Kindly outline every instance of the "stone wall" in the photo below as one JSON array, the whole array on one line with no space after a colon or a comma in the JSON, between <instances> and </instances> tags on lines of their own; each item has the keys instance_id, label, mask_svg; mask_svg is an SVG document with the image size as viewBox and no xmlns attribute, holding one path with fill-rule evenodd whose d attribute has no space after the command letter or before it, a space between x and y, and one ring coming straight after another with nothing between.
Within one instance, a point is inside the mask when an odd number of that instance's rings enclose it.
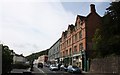
<instances>
[{"instance_id":1,"label":"stone wall","mask_svg":"<svg viewBox=\"0 0 120 75\"><path fill-rule=\"evenodd\" d=\"M90 67L90 72L95 73L120 73L120 57L115 57L111 56L111 57L102 58L96 59L91 60Z\"/></svg>"}]
</instances>

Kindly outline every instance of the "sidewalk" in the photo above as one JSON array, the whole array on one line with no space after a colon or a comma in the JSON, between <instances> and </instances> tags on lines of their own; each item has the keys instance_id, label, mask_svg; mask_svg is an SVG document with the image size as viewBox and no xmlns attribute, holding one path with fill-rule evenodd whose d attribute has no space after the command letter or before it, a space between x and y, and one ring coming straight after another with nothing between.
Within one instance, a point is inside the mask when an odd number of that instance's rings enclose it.
<instances>
[{"instance_id":1,"label":"sidewalk","mask_svg":"<svg viewBox=\"0 0 120 75\"><path fill-rule=\"evenodd\" d=\"M88 73L90 72L82 71L82 73Z\"/></svg>"},{"instance_id":2,"label":"sidewalk","mask_svg":"<svg viewBox=\"0 0 120 75\"><path fill-rule=\"evenodd\" d=\"M30 68L26 69L14 69L10 72L13 73L21 73L26 72L30 72Z\"/></svg>"}]
</instances>

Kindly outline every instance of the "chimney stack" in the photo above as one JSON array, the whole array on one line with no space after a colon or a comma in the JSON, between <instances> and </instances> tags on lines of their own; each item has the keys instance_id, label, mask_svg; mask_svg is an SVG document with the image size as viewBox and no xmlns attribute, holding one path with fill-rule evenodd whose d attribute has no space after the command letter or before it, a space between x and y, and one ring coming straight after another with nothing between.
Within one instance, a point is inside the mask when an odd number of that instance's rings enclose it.
<instances>
[{"instance_id":1,"label":"chimney stack","mask_svg":"<svg viewBox=\"0 0 120 75\"><path fill-rule=\"evenodd\" d=\"M91 14L93 12L96 12L95 5L93 4L90 5L91 10Z\"/></svg>"}]
</instances>

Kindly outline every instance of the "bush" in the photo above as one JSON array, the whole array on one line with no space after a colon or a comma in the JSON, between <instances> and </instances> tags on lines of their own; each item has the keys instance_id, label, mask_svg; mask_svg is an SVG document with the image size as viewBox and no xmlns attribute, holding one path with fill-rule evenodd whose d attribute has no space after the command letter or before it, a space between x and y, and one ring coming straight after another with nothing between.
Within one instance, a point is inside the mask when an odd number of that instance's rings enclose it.
<instances>
[{"instance_id":1,"label":"bush","mask_svg":"<svg viewBox=\"0 0 120 75\"><path fill-rule=\"evenodd\" d=\"M30 65L29 64L21 63L15 63L17 64L13 64L13 68L16 69L26 69L30 67Z\"/></svg>"}]
</instances>

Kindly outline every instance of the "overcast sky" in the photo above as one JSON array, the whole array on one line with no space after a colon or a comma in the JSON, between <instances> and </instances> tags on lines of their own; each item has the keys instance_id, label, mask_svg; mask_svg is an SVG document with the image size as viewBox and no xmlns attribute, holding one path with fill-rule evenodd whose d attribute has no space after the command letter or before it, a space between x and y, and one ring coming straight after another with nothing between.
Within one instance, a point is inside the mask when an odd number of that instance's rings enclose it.
<instances>
[{"instance_id":1,"label":"overcast sky","mask_svg":"<svg viewBox=\"0 0 120 75\"><path fill-rule=\"evenodd\" d=\"M1 2L0 19L0 43L4 43L2 44L7 45L11 48L9 49L13 49L15 53L19 54L23 54L25 56L29 55L29 54L37 52L48 49L49 48L61 37L62 33L63 30L64 32L67 28L69 24L73 24L75 23L75 19L77 14L81 15L86 16L89 14L90 10L90 4L92 3L96 5L96 9L100 16L103 16L107 7L109 7L109 0L106 0L106 2L101 2L101 0L96 0L94 1L98 1L96 2L93 1L95 0L90 1L89 0L85 2L81 0L82 1L70 2L66 1L68 0L62 1L52 0L52 2L49 1L51 0L17 0L19 1L13 0L5 0Z\"/></svg>"}]
</instances>

